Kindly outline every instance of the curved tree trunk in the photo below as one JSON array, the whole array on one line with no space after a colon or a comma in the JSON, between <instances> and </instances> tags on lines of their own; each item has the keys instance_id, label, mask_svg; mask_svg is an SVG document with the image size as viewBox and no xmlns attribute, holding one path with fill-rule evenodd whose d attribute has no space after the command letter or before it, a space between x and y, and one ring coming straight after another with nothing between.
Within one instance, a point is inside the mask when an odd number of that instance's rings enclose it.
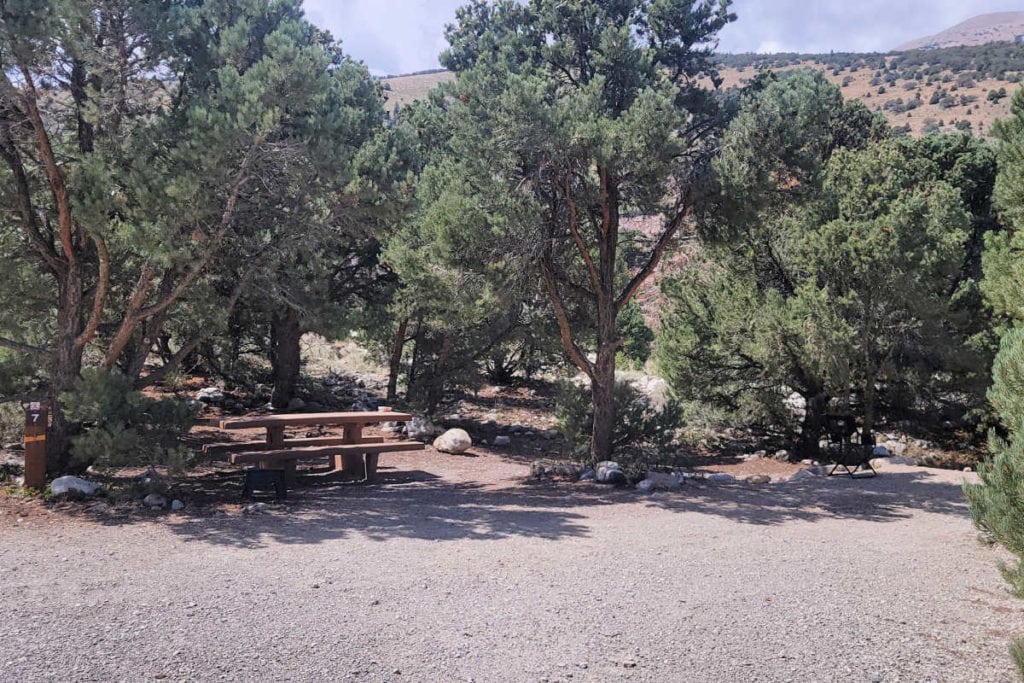
<instances>
[{"instance_id":1,"label":"curved tree trunk","mask_svg":"<svg viewBox=\"0 0 1024 683\"><path fill-rule=\"evenodd\" d=\"M805 397L805 414L801 426L801 431L796 450L797 455L802 459L817 459L820 454L820 447L819 443L824 425L825 418L829 397L820 393L809 397Z\"/></svg>"},{"instance_id":2,"label":"curved tree trunk","mask_svg":"<svg viewBox=\"0 0 1024 683\"><path fill-rule=\"evenodd\" d=\"M401 360L406 342L406 337L409 321L406 317L400 323L393 342L392 349L389 361L389 372L387 390L387 403L393 403L397 396L397 387L398 377L401 367Z\"/></svg>"},{"instance_id":3,"label":"curved tree trunk","mask_svg":"<svg viewBox=\"0 0 1024 683\"><path fill-rule=\"evenodd\" d=\"M285 409L294 397L295 389L299 378L301 366L301 352L300 343L302 332L299 315L295 309L288 307L284 312L273 316L271 326L271 348L270 357L274 388L271 399L274 409Z\"/></svg>"}]
</instances>

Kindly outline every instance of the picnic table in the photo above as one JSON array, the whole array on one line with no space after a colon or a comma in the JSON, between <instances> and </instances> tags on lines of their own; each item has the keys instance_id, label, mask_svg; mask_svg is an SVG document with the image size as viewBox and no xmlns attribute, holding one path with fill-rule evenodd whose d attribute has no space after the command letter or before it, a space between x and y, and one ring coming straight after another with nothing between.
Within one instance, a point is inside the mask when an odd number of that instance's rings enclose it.
<instances>
[{"instance_id":1,"label":"picnic table","mask_svg":"<svg viewBox=\"0 0 1024 683\"><path fill-rule=\"evenodd\" d=\"M360 412L305 413L221 419L218 427L223 430L265 429L265 440L257 441L208 444L203 448L206 453L229 453L232 464L249 464L261 469L283 469L286 483L294 484L297 460L326 457L332 470L370 480L375 477L380 453L417 450L424 449L424 444L417 441L388 441L381 437L371 437L363 434L364 427L384 422L406 422L412 419L411 414L387 411L366 411ZM311 438L286 438L286 428L320 427L322 426L342 427L342 436L322 436Z\"/></svg>"}]
</instances>

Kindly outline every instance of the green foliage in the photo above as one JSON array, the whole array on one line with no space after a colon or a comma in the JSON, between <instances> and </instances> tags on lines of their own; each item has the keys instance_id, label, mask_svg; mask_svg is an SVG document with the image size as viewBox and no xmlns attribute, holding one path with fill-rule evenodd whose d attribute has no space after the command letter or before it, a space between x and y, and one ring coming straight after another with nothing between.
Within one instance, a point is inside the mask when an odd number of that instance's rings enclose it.
<instances>
[{"instance_id":1,"label":"green foliage","mask_svg":"<svg viewBox=\"0 0 1024 683\"><path fill-rule=\"evenodd\" d=\"M621 349L622 356L636 366L642 368L650 357L652 344L654 340L654 332L645 323L642 308L634 301L630 301L619 314L618 325L623 342Z\"/></svg>"},{"instance_id":2,"label":"green foliage","mask_svg":"<svg viewBox=\"0 0 1024 683\"><path fill-rule=\"evenodd\" d=\"M117 372L104 372L97 369L86 369L71 391L62 395L61 402L69 417L83 424L83 432L72 439L72 455L80 466L94 464L101 467L164 465L174 468L182 467L191 458L191 452L179 442L179 437L188 431L194 422L194 411L186 402L171 398L152 398L132 389L132 382Z\"/></svg>"},{"instance_id":3,"label":"green foliage","mask_svg":"<svg viewBox=\"0 0 1024 683\"><path fill-rule=\"evenodd\" d=\"M1018 677L1024 681L1024 638L1017 638L1011 642L1010 649L1011 656L1017 671Z\"/></svg>"},{"instance_id":4,"label":"green foliage","mask_svg":"<svg viewBox=\"0 0 1024 683\"><path fill-rule=\"evenodd\" d=\"M663 311L658 348L658 367L681 399L698 400L702 397L746 420L790 428L782 402L793 390L823 411L834 396L853 396L870 427L880 406L875 387L893 387L889 401L939 390L940 368L956 372L957 381L981 374L986 361L969 346L974 329L955 304L964 289L963 256L970 221L962 203L973 182L983 183L985 166L975 147L952 141L881 140L870 120L838 137L844 104L837 88L820 74L799 72L750 94L724 137L724 151L716 166L722 189L720 214L702 225L704 260L664 287L670 301ZM804 446L816 450L817 436L807 435Z\"/></svg>"},{"instance_id":5,"label":"green foliage","mask_svg":"<svg viewBox=\"0 0 1024 683\"><path fill-rule=\"evenodd\" d=\"M653 406L649 398L628 381L620 380L615 384L614 399L616 419L613 432L613 456L623 464L654 465L664 462L671 457L677 433L682 425L681 407L672 399L659 407ZM566 441L567 455L579 461L587 461L590 457L590 435L594 414L590 388L569 382L563 382L560 386L556 407L558 426Z\"/></svg>"},{"instance_id":6,"label":"green foliage","mask_svg":"<svg viewBox=\"0 0 1024 683\"><path fill-rule=\"evenodd\" d=\"M965 484L965 492L970 503L972 516L976 524L1017 557L1015 564L1001 566L1003 575L1017 596L1024 598L1024 482L1024 373L1024 328L1013 328L1003 335L993 370L993 383L989 396L1010 436L1009 441L999 438L994 432L990 437L991 460L978 465L978 471L982 484Z\"/></svg>"}]
</instances>

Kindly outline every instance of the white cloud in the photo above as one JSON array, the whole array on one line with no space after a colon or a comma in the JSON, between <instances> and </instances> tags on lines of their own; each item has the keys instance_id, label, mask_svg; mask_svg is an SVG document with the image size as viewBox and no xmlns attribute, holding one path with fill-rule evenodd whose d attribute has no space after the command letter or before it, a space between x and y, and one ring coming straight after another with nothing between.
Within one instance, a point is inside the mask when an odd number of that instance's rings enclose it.
<instances>
[{"instance_id":1,"label":"white cloud","mask_svg":"<svg viewBox=\"0 0 1024 683\"><path fill-rule=\"evenodd\" d=\"M465 3L461 0L305 0L304 7L308 17L312 22L331 31L335 37L341 39L346 53L364 61L375 71L383 73L404 73L438 67L437 56L446 46L443 34L444 26L454 20L456 8Z\"/></svg>"}]
</instances>

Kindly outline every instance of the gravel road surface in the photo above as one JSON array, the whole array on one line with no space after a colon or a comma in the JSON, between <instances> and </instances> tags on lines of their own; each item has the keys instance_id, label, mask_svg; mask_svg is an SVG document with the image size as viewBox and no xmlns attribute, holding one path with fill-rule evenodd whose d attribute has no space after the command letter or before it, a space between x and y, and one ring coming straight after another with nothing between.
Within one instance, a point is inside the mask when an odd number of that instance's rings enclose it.
<instances>
[{"instance_id":1,"label":"gravel road surface","mask_svg":"<svg viewBox=\"0 0 1024 683\"><path fill-rule=\"evenodd\" d=\"M0 679L7 681L266 680L353 681L1013 681L1006 645L1014 633L1024 633L1024 603L1008 597L995 565L1001 551L978 544L960 489L961 473L895 466L873 480L824 479L763 485L687 485L682 492L649 496L587 484L523 483L528 467L493 456L470 458L429 453L393 456L383 463L379 485L308 484L296 490L287 505L256 515L189 511L123 517L0 518Z\"/></svg>"}]
</instances>

